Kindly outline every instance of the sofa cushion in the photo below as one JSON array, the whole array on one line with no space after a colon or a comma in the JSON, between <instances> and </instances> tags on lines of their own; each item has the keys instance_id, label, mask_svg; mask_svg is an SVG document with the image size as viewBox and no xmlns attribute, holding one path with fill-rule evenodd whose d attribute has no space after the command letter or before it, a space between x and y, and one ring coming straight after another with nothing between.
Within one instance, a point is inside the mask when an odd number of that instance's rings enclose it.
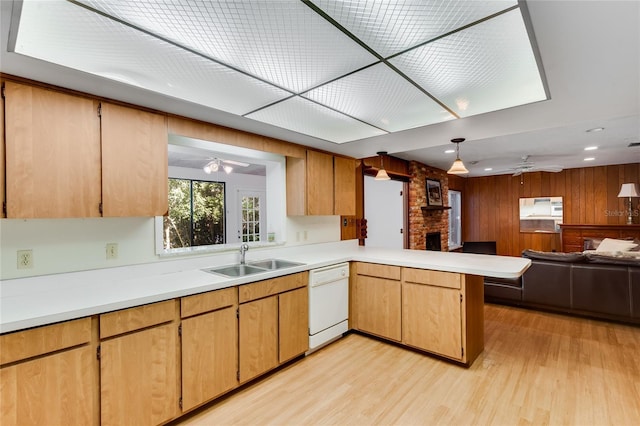
<instances>
[{"instance_id":1,"label":"sofa cushion","mask_svg":"<svg viewBox=\"0 0 640 426\"><path fill-rule=\"evenodd\" d=\"M573 308L582 311L606 314L621 317L630 317L631 311L629 273L628 268L616 265L599 265L582 264L573 266L572 273L573 277L572 284Z\"/></svg>"},{"instance_id":2,"label":"sofa cushion","mask_svg":"<svg viewBox=\"0 0 640 426\"><path fill-rule=\"evenodd\" d=\"M621 265L632 266L636 266L640 267L640 256L610 255L606 255L594 253L590 253L585 255L589 263L604 264Z\"/></svg>"},{"instance_id":3,"label":"sofa cushion","mask_svg":"<svg viewBox=\"0 0 640 426\"><path fill-rule=\"evenodd\" d=\"M560 262L565 262L572 263L583 262L586 260L585 256L581 253L572 253L550 252L545 252L527 249L522 252L522 256L534 260L542 260Z\"/></svg>"},{"instance_id":4,"label":"sofa cushion","mask_svg":"<svg viewBox=\"0 0 640 426\"><path fill-rule=\"evenodd\" d=\"M566 309L571 308L571 272L574 265L568 262L545 261L535 259L522 277L523 289L522 300L527 303Z\"/></svg>"},{"instance_id":5,"label":"sofa cushion","mask_svg":"<svg viewBox=\"0 0 640 426\"><path fill-rule=\"evenodd\" d=\"M624 252L629 251L639 246L631 240L621 240L617 239L605 238L601 242L596 249L596 252Z\"/></svg>"}]
</instances>

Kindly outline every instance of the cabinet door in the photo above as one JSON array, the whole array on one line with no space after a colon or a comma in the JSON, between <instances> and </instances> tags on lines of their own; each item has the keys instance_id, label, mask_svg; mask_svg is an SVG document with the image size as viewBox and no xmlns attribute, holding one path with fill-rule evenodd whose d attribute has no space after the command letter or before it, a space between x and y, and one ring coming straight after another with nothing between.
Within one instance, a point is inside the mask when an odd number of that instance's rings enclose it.
<instances>
[{"instance_id":1,"label":"cabinet door","mask_svg":"<svg viewBox=\"0 0 640 426\"><path fill-rule=\"evenodd\" d=\"M237 386L238 356L238 339L236 307L232 306L227 308L186 319L182 323L182 387L183 409L185 411L197 406Z\"/></svg>"},{"instance_id":2,"label":"cabinet door","mask_svg":"<svg viewBox=\"0 0 640 426\"><path fill-rule=\"evenodd\" d=\"M160 216L166 214L168 207L168 164L167 160L168 136L165 116L103 102L101 110L102 122L103 216Z\"/></svg>"},{"instance_id":3,"label":"cabinet door","mask_svg":"<svg viewBox=\"0 0 640 426\"><path fill-rule=\"evenodd\" d=\"M402 321L402 331L403 343L412 346L458 360L462 359L462 328L461 311L462 307L459 290L443 287L409 283L404 283L402 288L403 294Z\"/></svg>"},{"instance_id":4,"label":"cabinet door","mask_svg":"<svg viewBox=\"0 0 640 426\"><path fill-rule=\"evenodd\" d=\"M96 103L92 100L7 81L5 86L6 150L6 188L7 218L52 218L95 217L100 216L101 186L100 125Z\"/></svg>"},{"instance_id":5,"label":"cabinet door","mask_svg":"<svg viewBox=\"0 0 640 426\"><path fill-rule=\"evenodd\" d=\"M89 425L97 423L97 407L94 402L97 389L94 372L95 364L95 348L88 345L78 348L64 351L16 364L0 369L0 422L3 426L18 425Z\"/></svg>"},{"instance_id":6,"label":"cabinet door","mask_svg":"<svg viewBox=\"0 0 640 426\"><path fill-rule=\"evenodd\" d=\"M306 179L307 201L307 215L334 215L334 185L333 156L329 154L309 150L307 153L307 165L306 169L307 173Z\"/></svg>"},{"instance_id":7,"label":"cabinet door","mask_svg":"<svg viewBox=\"0 0 640 426\"><path fill-rule=\"evenodd\" d=\"M277 366L278 362L278 295L242 304L239 308L239 360L240 382L245 382Z\"/></svg>"},{"instance_id":8,"label":"cabinet door","mask_svg":"<svg viewBox=\"0 0 640 426\"><path fill-rule=\"evenodd\" d=\"M356 321L359 330L367 332L398 341L401 341L401 286L400 281L379 278L367 276L358 275L356 281L356 293L355 297Z\"/></svg>"},{"instance_id":9,"label":"cabinet door","mask_svg":"<svg viewBox=\"0 0 640 426\"><path fill-rule=\"evenodd\" d=\"M335 193L334 198L335 202L334 209L334 215L340 215L351 216L356 214L356 160L340 157L334 157L334 187Z\"/></svg>"},{"instance_id":10,"label":"cabinet door","mask_svg":"<svg viewBox=\"0 0 640 426\"><path fill-rule=\"evenodd\" d=\"M279 296L279 362L282 363L299 355L307 351L309 346L309 313L308 288L305 287L295 290L280 294Z\"/></svg>"},{"instance_id":11,"label":"cabinet door","mask_svg":"<svg viewBox=\"0 0 640 426\"><path fill-rule=\"evenodd\" d=\"M156 425L167 421L179 415L178 353L177 326L173 324L166 324L101 342L101 425Z\"/></svg>"}]
</instances>

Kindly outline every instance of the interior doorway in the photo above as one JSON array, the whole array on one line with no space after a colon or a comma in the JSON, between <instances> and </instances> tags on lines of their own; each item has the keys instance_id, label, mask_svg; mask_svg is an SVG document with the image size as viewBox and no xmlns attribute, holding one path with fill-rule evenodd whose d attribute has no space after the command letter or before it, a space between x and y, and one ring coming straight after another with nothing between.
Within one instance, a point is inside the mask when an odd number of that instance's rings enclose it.
<instances>
[{"instance_id":1,"label":"interior doorway","mask_svg":"<svg viewBox=\"0 0 640 426\"><path fill-rule=\"evenodd\" d=\"M405 183L397 180L377 181L372 176L364 176L364 216L367 220L367 237L365 241L365 247L379 247L397 249L405 249L405 219L406 213L405 204Z\"/></svg>"}]
</instances>

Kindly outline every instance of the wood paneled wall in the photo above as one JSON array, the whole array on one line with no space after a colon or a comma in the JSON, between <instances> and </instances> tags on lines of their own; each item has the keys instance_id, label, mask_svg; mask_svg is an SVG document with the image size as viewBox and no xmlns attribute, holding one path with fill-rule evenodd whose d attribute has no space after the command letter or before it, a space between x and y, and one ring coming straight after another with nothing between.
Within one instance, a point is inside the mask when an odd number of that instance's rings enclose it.
<instances>
[{"instance_id":1,"label":"wood paneled wall","mask_svg":"<svg viewBox=\"0 0 640 426\"><path fill-rule=\"evenodd\" d=\"M640 185L640 162L630 164L571 169L556 173L539 172L527 173L517 177L505 175L464 179L463 198L463 241L497 241L497 252L502 255L520 256L524 248L547 251L561 251L560 234L519 233L519 197L563 196L564 224L626 224L626 216L614 213L627 210L627 201L617 197L622 183L636 183ZM634 199L634 206L637 210L638 199ZM633 223L638 223L640 218L636 216Z\"/></svg>"}]
</instances>

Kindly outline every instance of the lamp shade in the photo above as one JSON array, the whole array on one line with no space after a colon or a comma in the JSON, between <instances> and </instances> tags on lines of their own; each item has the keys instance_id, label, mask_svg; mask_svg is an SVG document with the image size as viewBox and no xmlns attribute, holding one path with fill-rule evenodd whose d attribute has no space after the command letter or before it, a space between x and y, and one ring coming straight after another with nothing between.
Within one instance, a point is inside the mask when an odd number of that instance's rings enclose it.
<instances>
[{"instance_id":1,"label":"lamp shade","mask_svg":"<svg viewBox=\"0 0 640 426\"><path fill-rule=\"evenodd\" d=\"M448 171L447 173L450 174L457 174L455 175L461 174L465 174L469 173L469 172L464 165L462 161L458 158L454 161L454 162L451 167Z\"/></svg>"},{"instance_id":2,"label":"lamp shade","mask_svg":"<svg viewBox=\"0 0 640 426\"><path fill-rule=\"evenodd\" d=\"M633 183L623 183L619 192L618 197L622 198L623 197L640 197L640 192L639 192L637 184Z\"/></svg>"},{"instance_id":3,"label":"lamp shade","mask_svg":"<svg viewBox=\"0 0 640 426\"><path fill-rule=\"evenodd\" d=\"M390 180L390 178L385 169L380 169L374 179L375 180Z\"/></svg>"}]
</instances>

